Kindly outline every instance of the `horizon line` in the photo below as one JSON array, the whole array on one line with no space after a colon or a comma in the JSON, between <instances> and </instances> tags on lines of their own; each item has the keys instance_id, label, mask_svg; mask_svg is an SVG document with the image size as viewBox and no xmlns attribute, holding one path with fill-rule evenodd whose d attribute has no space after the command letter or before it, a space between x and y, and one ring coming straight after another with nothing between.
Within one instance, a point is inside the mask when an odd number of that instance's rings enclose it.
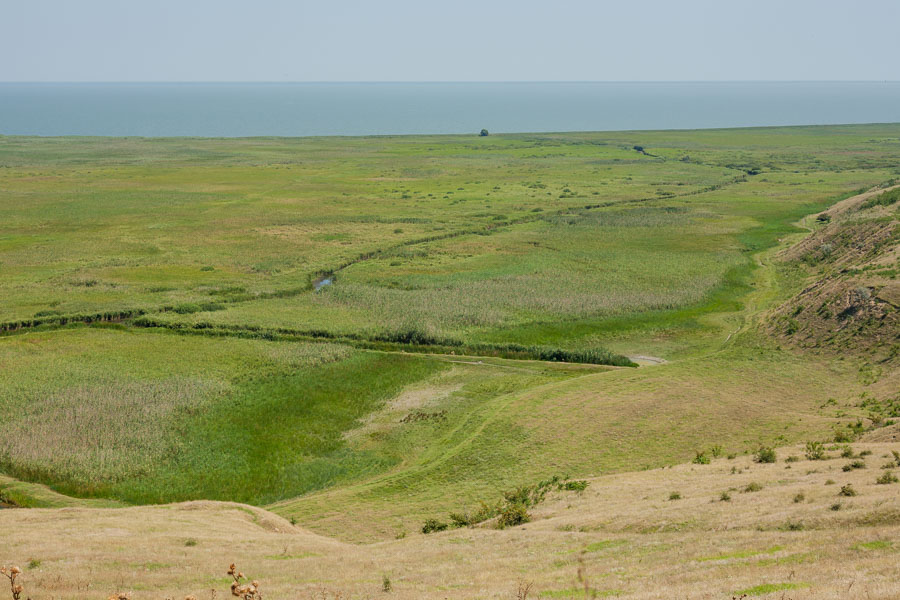
<instances>
[{"instance_id":1,"label":"horizon line","mask_svg":"<svg viewBox=\"0 0 900 600\"><path fill-rule=\"evenodd\" d=\"M735 79L731 80L673 79L664 79L656 80L648 79L646 80L257 80L123 80L119 81L85 80L1 80L0 84L28 84L32 85L45 84L160 84L519 84L550 83L555 84L578 83L602 84L623 83L639 84L670 83L702 83L706 84L723 83L900 83L900 79Z\"/></svg>"}]
</instances>

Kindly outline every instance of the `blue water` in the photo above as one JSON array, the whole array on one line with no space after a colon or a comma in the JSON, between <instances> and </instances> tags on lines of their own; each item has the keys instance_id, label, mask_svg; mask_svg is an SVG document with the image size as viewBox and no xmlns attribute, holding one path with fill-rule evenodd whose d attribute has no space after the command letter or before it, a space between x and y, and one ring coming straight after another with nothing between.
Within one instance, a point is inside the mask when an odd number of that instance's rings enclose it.
<instances>
[{"instance_id":1,"label":"blue water","mask_svg":"<svg viewBox=\"0 0 900 600\"><path fill-rule=\"evenodd\" d=\"M664 129L775 125L900 122L900 82L832 83L372 83L216 84L26 84L0 83L0 134L152 136L288 136L444 133L472 133L484 128L494 132L585 131L640 129Z\"/></svg>"}]
</instances>

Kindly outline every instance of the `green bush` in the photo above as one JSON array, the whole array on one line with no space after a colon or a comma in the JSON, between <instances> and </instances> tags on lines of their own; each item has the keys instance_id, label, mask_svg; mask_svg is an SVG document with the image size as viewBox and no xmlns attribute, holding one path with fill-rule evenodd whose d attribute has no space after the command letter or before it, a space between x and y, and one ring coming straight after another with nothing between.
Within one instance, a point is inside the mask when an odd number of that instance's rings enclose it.
<instances>
[{"instance_id":1,"label":"green bush","mask_svg":"<svg viewBox=\"0 0 900 600\"><path fill-rule=\"evenodd\" d=\"M762 446L756 452L754 457L754 461L758 463L775 463L777 460L777 456L774 448Z\"/></svg>"},{"instance_id":2,"label":"green bush","mask_svg":"<svg viewBox=\"0 0 900 600\"><path fill-rule=\"evenodd\" d=\"M859 207L863 209L870 208L877 206L889 206L899 201L900 201L900 188L879 194L870 198Z\"/></svg>"},{"instance_id":3,"label":"green bush","mask_svg":"<svg viewBox=\"0 0 900 600\"><path fill-rule=\"evenodd\" d=\"M670 501L680 500L682 497L680 493L676 491L670 493L669 498Z\"/></svg>"},{"instance_id":4,"label":"green bush","mask_svg":"<svg viewBox=\"0 0 900 600\"><path fill-rule=\"evenodd\" d=\"M509 504L501 511L498 523L498 528L503 529L520 525L528 522L532 519L525 506L521 504Z\"/></svg>"},{"instance_id":5,"label":"green bush","mask_svg":"<svg viewBox=\"0 0 900 600\"><path fill-rule=\"evenodd\" d=\"M883 473L876 481L877 484L883 484L881 485L896 483L899 481L897 476L894 475L892 471L888 470Z\"/></svg>"},{"instance_id":6,"label":"green bush","mask_svg":"<svg viewBox=\"0 0 900 600\"><path fill-rule=\"evenodd\" d=\"M855 460L843 466L842 469L845 473L856 469L862 469L866 467L865 461L860 460Z\"/></svg>"},{"instance_id":7,"label":"green bush","mask_svg":"<svg viewBox=\"0 0 900 600\"><path fill-rule=\"evenodd\" d=\"M851 484L847 484L842 487L838 494L839 496L852 497L857 495L856 491Z\"/></svg>"},{"instance_id":8,"label":"green bush","mask_svg":"<svg viewBox=\"0 0 900 600\"><path fill-rule=\"evenodd\" d=\"M697 451L695 457L692 462L695 464L710 464L710 458L706 455L705 451Z\"/></svg>"},{"instance_id":9,"label":"green bush","mask_svg":"<svg viewBox=\"0 0 900 600\"><path fill-rule=\"evenodd\" d=\"M573 491L580 492L585 490L588 486L589 482L585 480L570 480L572 481L567 481L560 485L560 489L567 491Z\"/></svg>"},{"instance_id":10,"label":"green bush","mask_svg":"<svg viewBox=\"0 0 900 600\"><path fill-rule=\"evenodd\" d=\"M823 444L817 441L808 441L806 445L805 455L808 460L825 460L825 452Z\"/></svg>"},{"instance_id":11,"label":"green bush","mask_svg":"<svg viewBox=\"0 0 900 600\"><path fill-rule=\"evenodd\" d=\"M423 534L428 534L434 532L438 532L443 531L448 529L448 523L441 522L436 519L431 518L426 520L422 528Z\"/></svg>"}]
</instances>

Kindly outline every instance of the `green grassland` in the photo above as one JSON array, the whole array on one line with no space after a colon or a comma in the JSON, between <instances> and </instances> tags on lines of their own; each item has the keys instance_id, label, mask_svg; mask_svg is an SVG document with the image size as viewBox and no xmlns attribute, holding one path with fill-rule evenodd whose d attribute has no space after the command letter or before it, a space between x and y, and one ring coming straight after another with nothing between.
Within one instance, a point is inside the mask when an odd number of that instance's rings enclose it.
<instances>
[{"instance_id":1,"label":"green grassland","mask_svg":"<svg viewBox=\"0 0 900 600\"><path fill-rule=\"evenodd\" d=\"M900 176L900 124L698 131L284 139L0 138L0 414L0 472L74 496L140 503L206 498L267 505L316 529L356 540L393 536L432 514L492 500L499 490L556 474L587 475L675 464L716 443L732 452L822 436L858 413L855 400L872 382L859 376L864 356L826 357L785 347L759 323L760 316L802 288L807 273L774 261L775 252L807 234L800 220L847 197ZM636 369L577 363L627 364L616 354L657 356L670 362ZM325 274L334 282L317 290L313 284Z\"/></svg>"}]
</instances>

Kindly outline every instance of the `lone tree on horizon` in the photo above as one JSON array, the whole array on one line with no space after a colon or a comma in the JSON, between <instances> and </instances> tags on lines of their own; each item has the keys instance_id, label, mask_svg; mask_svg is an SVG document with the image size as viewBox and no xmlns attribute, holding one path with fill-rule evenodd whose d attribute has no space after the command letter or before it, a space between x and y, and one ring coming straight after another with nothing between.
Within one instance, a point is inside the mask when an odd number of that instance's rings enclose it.
<instances>
[{"instance_id":1,"label":"lone tree on horizon","mask_svg":"<svg viewBox=\"0 0 900 600\"><path fill-rule=\"evenodd\" d=\"M482 129L480 132L480 136L484 137L489 135L489 133L487 129Z\"/></svg>"}]
</instances>

